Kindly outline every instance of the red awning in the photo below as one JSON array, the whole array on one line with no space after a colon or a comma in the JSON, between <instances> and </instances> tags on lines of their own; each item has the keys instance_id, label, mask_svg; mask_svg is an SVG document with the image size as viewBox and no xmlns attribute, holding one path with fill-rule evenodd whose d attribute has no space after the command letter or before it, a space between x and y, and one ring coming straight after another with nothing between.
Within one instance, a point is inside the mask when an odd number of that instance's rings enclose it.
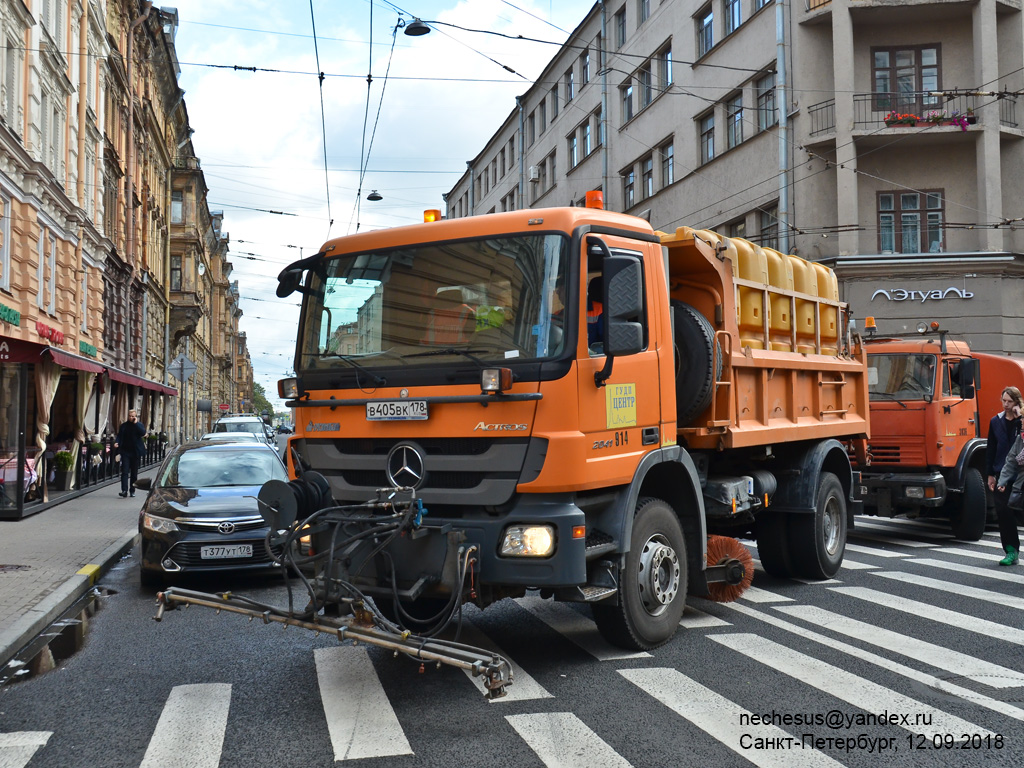
<instances>
[{"instance_id":1,"label":"red awning","mask_svg":"<svg viewBox=\"0 0 1024 768\"><path fill-rule=\"evenodd\" d=\"M63 367L83 371L94 373L101 373L105 370L101 363L58 349L54 347L46 347L41 354L44 356L48 356L57 364Z\"/></svg>"},{"instance_id":2,"label":"red awning","mask_svg":"<svg viewBox=\"0 0 1024 768\"><path fill-rule=\"evenodd\" d=\"M151 381L137 375L112 367L106 367L106 370L112 380L146 389L164 394L173 395L179 394L176 389L157 382Z\"/></svg>"},{"instance_id":3,"label":"red awning","mask_svg":"<svg viewBox=\"0 0 1024 768\"><path fill-rule=\"evenodd\" d=\"M46 346L9 337L0 336L0 363L33 363L37 362L41 353Z\"/></svg>"}]
</instances>

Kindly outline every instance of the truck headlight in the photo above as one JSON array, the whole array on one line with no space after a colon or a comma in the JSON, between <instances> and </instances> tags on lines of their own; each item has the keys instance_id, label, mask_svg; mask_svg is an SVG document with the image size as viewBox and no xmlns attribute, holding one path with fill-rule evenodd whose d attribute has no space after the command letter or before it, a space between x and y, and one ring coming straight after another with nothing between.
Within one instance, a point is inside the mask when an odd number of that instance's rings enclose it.
<instances>
[{"instance_id":1,"label":"truck headlight","mask_svg":"<svg viewBox=\"0 0 1024 768\"><path fill-rule=\"evenodd\" d=\"M554 533L554 527L549 525L516 525L506 529L500 549L501 556L524 557L547 557L554 551L555 540Z\"/></svg>"},{"instance_id":2,"label":"truck headlight","mask_svg":"<svg viewBox=\"0 0 1024 768\"><path fill-rule=\"evenodd\" d=\"M917 486L906 486L904 489L904 493L907 498L916 499L924 499L924 491L923 487Z\"/></svg>"},{"instance_id":3,"label":"truck headlight","mask_svg":"<svg viewBox=\"0 0 1024 768\"><path fill-rule=\"evenodd\" d=\"M144 513L142 522L144 528L155 532L164 534L173 532L179 530L178 526L171 520L146 513Z\"/></svg>"}]
</instances>

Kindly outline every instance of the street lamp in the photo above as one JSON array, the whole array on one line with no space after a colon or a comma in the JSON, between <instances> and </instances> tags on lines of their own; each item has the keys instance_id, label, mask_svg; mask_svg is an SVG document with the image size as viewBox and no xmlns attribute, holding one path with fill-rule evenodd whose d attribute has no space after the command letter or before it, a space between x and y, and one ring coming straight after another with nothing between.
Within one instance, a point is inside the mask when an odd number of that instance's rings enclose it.
<instances>
[{"instance_id":1,"label":"street lamp","mask_svg":"<svg viewBox=\"0 0 1024 768\"><path fill-rule=\"evenodd\" d=\"M365 198L369 201L375 201L373 202L379 201L383 199L382 195L375 189Z\"/></svg>"},{"instance_id":2,"label":"street lamp","mask_svg":"<svg viewBox=\"0 0 1024 768\"><path fill-rule=\"evenodd\" d=\"M422 36L430 32L430 27L419 19L417 18L404 27L404 34L411 36Z\"/></svg>"}]
</instances>

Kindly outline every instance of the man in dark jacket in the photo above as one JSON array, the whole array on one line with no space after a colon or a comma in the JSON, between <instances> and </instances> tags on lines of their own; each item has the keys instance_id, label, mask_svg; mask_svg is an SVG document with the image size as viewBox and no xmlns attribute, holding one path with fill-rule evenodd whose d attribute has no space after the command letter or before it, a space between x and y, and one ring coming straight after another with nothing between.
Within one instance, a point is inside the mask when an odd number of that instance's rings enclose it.
<instances>
[{"instance_id":1,"label":"man in dark jacket","mask_svg":"<svg viewBox=\"0 0 1024 768\"><path fill-rule=\"evenodd\" d=\"M140 422L135 410L130 410L128 414L128 420L120 426L114 448L120 450L121 460L121 486L120 497L134 496L141 456L146 452L144 437L146 433L145 425Z\"/></svg>"}]
</instances>

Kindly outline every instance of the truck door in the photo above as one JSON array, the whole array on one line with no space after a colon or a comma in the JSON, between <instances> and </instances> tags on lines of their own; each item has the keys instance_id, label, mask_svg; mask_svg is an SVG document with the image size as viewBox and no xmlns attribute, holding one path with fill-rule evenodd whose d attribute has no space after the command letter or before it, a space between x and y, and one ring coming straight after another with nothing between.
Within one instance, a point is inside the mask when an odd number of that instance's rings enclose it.
<instances>
[{"instance_id":1,"label":"truck door","mask_svg":"<svg viewBox=\"0 0 1024 768\"><path fill-rule=\"evenodd\" d=\"M654 286L660 284L660 261L645 259L646 245L606 235L603 239L613 255L631 255L640 259L643 269L643 305L645 333L644 349L638 354L613 357L611 376L600 386L595 383L595 375L604 368L607 360L601 344L602 312L600 292L603 281L602 258L591 249L590 255L582 254L579 302L577 359L579 367L578 385L579 423L584 439L583 446L587 478L592 487L607 486L630 482L641 456L660 445L661 377L659 370L659 351L661 332L654 322L661 310L660 295Z\"/></svg>"},{"instance_id":2,"label":"truck door","mask_svg":"<svg viewBox=\"0 0 1024 768\"><path fill-rule=\"evenodd\" d=\"M941 377L941 398L942 406L940 414L943 456L942 466L954 466L967 442L978 435L975 413L974 400L963 400L961 392L961 387L957 371L960 364L960 358L946 358L942 360Z\"/></svg>"}]
</instances>

